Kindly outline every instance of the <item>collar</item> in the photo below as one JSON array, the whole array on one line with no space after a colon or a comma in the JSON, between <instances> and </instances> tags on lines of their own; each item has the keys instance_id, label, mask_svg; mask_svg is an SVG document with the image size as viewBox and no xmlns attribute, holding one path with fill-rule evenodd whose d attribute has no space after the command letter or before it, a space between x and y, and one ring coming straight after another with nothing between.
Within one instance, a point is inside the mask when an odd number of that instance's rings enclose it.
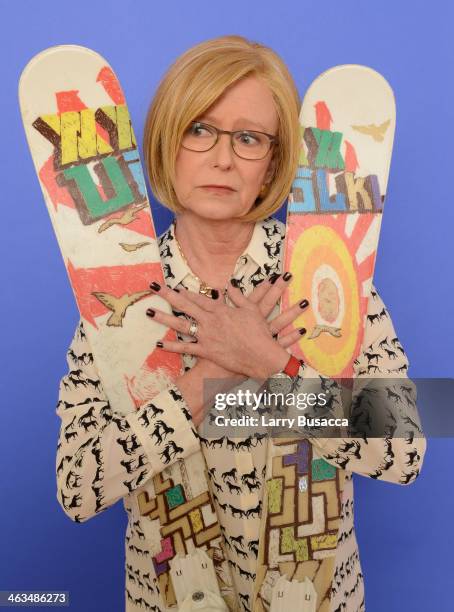
<instances>
[{"instance_id":1,"label":"collar","mask_svg":"<svg viewBox=\"0 0 454 612\"><path fill-rule=\"evenodd\" d=\"M277 257L275 245L283 240L285 236L285 225L280 221L272 217L256 222L250 241L237 260L235 273L239 265L251 260L257 265L266 269L277 269L277 262L281 260L282 253ZM188 266L182 258L175 239L175 228L176 222L174 219L167 230L159 236L158 243L166 284L173 289L188 275L192 275Z\"/></svg>"}]
</instances>

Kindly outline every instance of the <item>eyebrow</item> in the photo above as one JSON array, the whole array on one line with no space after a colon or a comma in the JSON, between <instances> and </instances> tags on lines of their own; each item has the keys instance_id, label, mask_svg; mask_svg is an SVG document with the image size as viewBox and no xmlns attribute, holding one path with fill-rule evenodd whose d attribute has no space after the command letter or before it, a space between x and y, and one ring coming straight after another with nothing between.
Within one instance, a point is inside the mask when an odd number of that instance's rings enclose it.
<instances>
[{"instance_id":1,"label":"eyebrow","mask_svg":"<svg viewBox=\"0 0 454 612\"><path fill-rule=\"evenodd\" d=\"M244 117L240 117L237 119L237 123L243 121L257 127L258 128L266 133L270 133L266 127L259 123ZM204 120L211 121L215 123L218 121L213 117L212 116L203 114L199 118L200 121Z\"/></svg>"}]
</instances>

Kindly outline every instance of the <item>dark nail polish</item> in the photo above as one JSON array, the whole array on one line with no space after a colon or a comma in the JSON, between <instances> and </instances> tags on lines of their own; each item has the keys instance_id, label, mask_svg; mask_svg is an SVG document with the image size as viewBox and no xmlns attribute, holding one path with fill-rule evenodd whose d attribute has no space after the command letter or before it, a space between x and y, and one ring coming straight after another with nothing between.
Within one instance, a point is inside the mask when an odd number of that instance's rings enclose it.
<instances>
[{"instance_id":1,"label":"dark nail polish","mask_svg":"<svg viewBox=\"0 0 454 612\"><path fill-rule=\"evenodd\" d=\"M291 279L292 278L292 274L289 272L285 272L283 276L284 281L287 281Z\"/></svg>"},{"instance_id":2,"label":"dark nail polish","mask_svg":"<svg viewBox=\"0 0 454 612\"><path fill-rule=\"evenodd\" d=\"M274 284L276 281L281 275L278 273L273 273L269 279L271 284Z\"/></svg>"},{"instance_id":3,"label":"dark nail polish","mask_svg":"<svg viewBox=\"0 0 454 612\"><path fill-rule=\"evenodd\" d=\"M238 283L237 279L233 278L230 281L232 286L236 288L238 288Z\"/></svg>"},{"instance_id":4,"label":"dark nail polish","mask_svg":"<svg viewBox=\"0 0 454 612\"><path fill-rule=\"evenodd\" d=\"M275 333L272 335L273 339L277 339L278 335L278 333Z\"/></svg>"},{"instance_id":5,"label":"dark nail polish","mask_svg":"<svg viewBox=\"0 0 454 612\"><path fill-rule=\"evenodd\" d=\"M299 331L300 335L304 335L305 334L307 330L304 328L300 328Z\"/></svg>"},{"instance_id":6,"label":"dark nail polish","mask_svg":"<svg viewBox=\"0 0 454 612\"><path fill-rule=\"evenodd\" d=\"M299 304L299 305L301 309L306 308L309 304L308 300L306 299L302 300Z\"/></svg>"},{"instance_id":7,"label":"dark nail polish","mask_svg":"<svg viewBox=\"0 0 454 612\"><path fill-rule=\"evenodd\" d=\"M178 293L179 293L180 290L178 288L174 288L174 291Z\"/></svg>"},{"instance_id":8,"label":"dark nail polish","mask_svg":"<svg viewBox=\"0 0 454 612\"><path fill-rule=\"evenodd\" d=\"M219 291L215 289L212 289L211 294L211 298L214 299L218 299L219 297Z\"/></svg>"},{"instance_id":9,"label":"dark nail polish","mask_svg":"<svg viewBox=\"0 0 454 612\"><path fill-rule=\"evenodd\" d=\"M151 317L154 317L155 313L155 311L153 309L149 308L148 310L147 308L146 314Z\"/></svg>"},{"instance_id":10,"label":"dark nail polish","mask_svg":"<svg viewBox=\"0 0 454 612\"><path fill-rule=\"evenodd\" d=\"M163 343L159 341L157 342L156 343L156 347L161 348L163 348Z\"/></svg>"},{"instance_id":11,"label":"dark nail polish","mask_svg":"<svg viewBox=\"0 0 454 612\"><path fill-rule=\"evenodd\" d=\"M156 291L157 291L162 287L156 282L154 281L150 284L150 288Z\"/></svg>"}]
</instances>

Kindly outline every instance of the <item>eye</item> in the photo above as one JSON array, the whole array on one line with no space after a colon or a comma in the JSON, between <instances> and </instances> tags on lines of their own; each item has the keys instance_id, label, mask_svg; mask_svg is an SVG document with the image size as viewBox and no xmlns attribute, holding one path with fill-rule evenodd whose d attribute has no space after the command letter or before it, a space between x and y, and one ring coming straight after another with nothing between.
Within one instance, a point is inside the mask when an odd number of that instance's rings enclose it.
<instances>
[{"instance_id":1,"label":"eye","mask_svg":"<svg viewBox=\"0 0 454 612\"><path fill-rule=\"evenodd\" d=\"M236 135L237 139L243 144L248 145L255 145L260 143L261 141L259 137L254 132L242 131Z\"/></svg>"},{"instance_id":2,"label":"eye","mask_svg":"<svg viewBox=\"0 0 454 612\"><path fill-rule=\"evenodd\" d=\"M211 134L211 131L203 124L199 122L193 122L188 129L188 133L191 135L196 136L200 135L205 136Z\"/></svg>"}]
</instances>

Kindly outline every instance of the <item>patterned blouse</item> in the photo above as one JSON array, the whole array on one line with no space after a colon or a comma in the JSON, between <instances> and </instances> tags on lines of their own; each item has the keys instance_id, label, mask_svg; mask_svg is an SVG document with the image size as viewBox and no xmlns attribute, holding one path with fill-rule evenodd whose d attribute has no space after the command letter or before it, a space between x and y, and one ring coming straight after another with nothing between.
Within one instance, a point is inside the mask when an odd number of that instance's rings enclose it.
<instances>
[{"instance_id":1,"label":"patterned blouse","mask_svg":"<svg viewBox=\"0 0 454 612\"><path fill-rule=\"evenodd\" d=\"M166 440L165 452L151 428L150 406L124 415L115 413L110 406L98 378L90 346L84 332L83 325L80 321L67 354L69 372L61 380L57 411L61 424L56 460L58 500L66 515L76 522L84 522L122 499L128 516L125 551L126 557L126 611L150 610L161 611L167 610L160 593L153 561L161 545L161 536L149 520L139 512L138 495L149 487L152 475L168 473L174 463L202 448L207 465L212 499L223 537L223 545L231 571L236 598L235 611L250 611L257 564L261 507L266 469L266 445L257 435L239 440L225 435L217 439L204 438L193 426L189 411L177 387L172 385L153 397L153 408L170 433ZM354 502L352 473L400 484L408 484L418 476L426 448L425 438L411 435L404 438L370 438L352 445L338 438L311 439L316 455L337 468L345 471L345 486L342 497L340 526L335 558L333 580L325 595L329 612L357 612L365 610L363 577L354 526ZM406 379L406 385L394 385L393 394L404 398L410 383L407 378L408 360L396 334L388 312L376 289L373 285L368 305L367 325L361 353L355 363L355 378L385 376ZM238 259L233 274L244 294L250 293L258 282L276 272L281 272L285 225L275 218L270 217L256 223L250 243ZM182 258L175 242L174 223L158 238L166 286L199 292L199 284ZM190 370L196 362L196 357L183 354L184 370ZM406 400L410 412L403 415L419 429L413 406ZM265 588L262 599L265 608L269 609L270 597ZM302 379L305 371L313 369L302 366L298 375ZM204 516L204 524L215 521L216 517ZM277 304L269 318L273 318L280 311ZM179 339L189 340L187 336L178 334ZM178 317L186 314L173 311Z\"/></svg>"}]
</instances>

